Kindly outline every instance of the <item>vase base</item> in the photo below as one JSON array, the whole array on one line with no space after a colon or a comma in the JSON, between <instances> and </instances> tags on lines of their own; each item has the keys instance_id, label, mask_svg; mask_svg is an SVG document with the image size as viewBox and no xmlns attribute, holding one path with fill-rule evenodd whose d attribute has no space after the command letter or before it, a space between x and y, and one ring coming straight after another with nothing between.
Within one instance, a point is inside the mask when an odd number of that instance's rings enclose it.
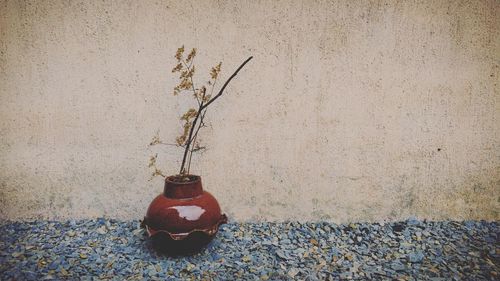
<instances>
[{"instance_id":1,"label":"vase base","mask_svg":"<svg viewBox=\"0 0 500 281\"><path fill-rule=\"evenodd\" d=\"M161 232L151 237L152 241L153 248L158 252L164 254L174 256L191 255L201 251L212 241L215 235L210 236L203 232L197 232L190 233L187 237L181 240L175 240L169 235L165 233Z\"/></svg>"}]
</instances>

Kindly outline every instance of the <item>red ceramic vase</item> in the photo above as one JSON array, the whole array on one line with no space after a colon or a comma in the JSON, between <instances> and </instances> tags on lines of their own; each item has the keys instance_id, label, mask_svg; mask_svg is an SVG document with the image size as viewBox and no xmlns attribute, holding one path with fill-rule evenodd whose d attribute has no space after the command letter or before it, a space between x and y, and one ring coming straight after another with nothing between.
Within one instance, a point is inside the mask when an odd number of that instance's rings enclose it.
<instances>
[{"instance_id":1,"label":"red ceramic vase","mask_svg":"<svg viewBox=\"0 0 500 281\"><path fill-rule=\"evenodd\" d=\"M154 247L161 251L174 254L186 254L198 251L209 243L215 236L220 225L227 222L227 217L221 213L220 207L216 199L209 193L203 190L200 176L190 175L181 177L190 179L187 181L178 181L179 176L169 176L165 180L164 192L156 197L151 203L148 209L145 217L143 223L149 235L153 240Z\"/></svg>"}]
</instances>

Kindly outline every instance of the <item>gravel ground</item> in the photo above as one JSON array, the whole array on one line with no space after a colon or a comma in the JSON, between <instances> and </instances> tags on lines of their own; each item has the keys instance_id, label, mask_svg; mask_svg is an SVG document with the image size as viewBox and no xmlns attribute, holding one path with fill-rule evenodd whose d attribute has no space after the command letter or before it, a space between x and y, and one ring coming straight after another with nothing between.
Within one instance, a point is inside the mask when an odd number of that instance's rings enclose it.
<instances>
[{"instance_id":1,"label":"gravel ground","mask_svg":"<svg viewBox=\"0 0 500 281\"><path fill-rule=\"evenodd\" d=\"M57 222L51 221L19 222L0 221L0 280L41 280L52 279L75 280L157 280L174 279L190 280L343 280L347 279L404 280L499 280L500 268L499 227L498 222L423 222L412 219L388 224L368 223L345 224L319 223L232 223L222 226L217 238L204 250L196 255L184 257L170 257L156 253L151 247L150 241L139 227L139 221L128 222L104 219Z\"/></svg>"}]
</instances>

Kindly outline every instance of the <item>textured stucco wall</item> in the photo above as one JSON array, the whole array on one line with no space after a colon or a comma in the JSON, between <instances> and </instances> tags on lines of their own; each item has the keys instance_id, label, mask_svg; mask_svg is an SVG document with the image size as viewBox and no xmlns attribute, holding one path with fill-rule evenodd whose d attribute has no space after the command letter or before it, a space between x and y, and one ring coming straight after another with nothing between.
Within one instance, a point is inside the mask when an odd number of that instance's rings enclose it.
<instances>
[{"instance_id":1,"label":"textured stucco wall","mask_svg":"<svg viewBox=\"0 0 500 281\"><path fill-rule=\"evenodd\" d=\"M194 172L202 175L205 187L218 198L224 211L235 220L297 220L368 221L405 218L410 215L433 219L500 219L500 100L498 91L500 51L499 1L171 1L2 1L0 6L0 218L52 218L104 216L129 219L142 217L151 199L163 189L160 177L149 182L148 157L159 152L159 165L170 174L178 171L182 150L167 146L148 148L148 144L157 130L164 141L172 141L181 131L179 116L193 100L170 95L176 80L170 72L175 63L173 55L180 45L198 48L198 82L208 78L208 68L222 59L225 78L249 55L256 56L207 114L210 126L201 133L208 150L194 160Z\"/></svg>"}]
</instances>

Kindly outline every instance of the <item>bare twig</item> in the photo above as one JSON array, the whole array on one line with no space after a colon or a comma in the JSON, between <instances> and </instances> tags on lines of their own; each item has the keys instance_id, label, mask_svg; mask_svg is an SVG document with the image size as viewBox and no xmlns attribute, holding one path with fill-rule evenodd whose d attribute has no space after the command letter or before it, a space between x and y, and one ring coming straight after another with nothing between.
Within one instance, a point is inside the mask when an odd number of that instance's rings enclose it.
<instances>
[{"instance_id":1,"label":"bare twig","mask_svg":"<svg viewBox=\"0 0 500 281\"><path fill-rule=\"evenodd\" d=\"M219 93L204 105L203 104L202 109L206 108L207 107L218 98L222 95L225 89L229 83L238 73L253 57L254 56L252 56L247 59L247 60L243 62L240 66L229 78L224 84L222 88L220 89Z\"/></svg>"},{"instance_id":2,"label":"bare twig","mask_svg":"<svg viewBox=\"0 0 500 281\"><path fill-rule=\"evenodd\" d=\"M183 147L182 145L181 145L170 143L159 142L158 144L170 146Z\"/></svg>"},{"instance_id":3,"label":"bare twig","mask_svg":"<svg viewBox=\"0 0 500 281\"><path fill-rule=\"evenodd\" d=\"M194 82L192 77L191 75L190 79L193 93L196 99L199 106L200 106L201 103L197 95L196 94L196 90L194 86ZM188 72L189 71L191 70L191 67L194 63L194 58L193 58L188 66L184 59L181 60L182 62L185 66Z\"/></svg>"},{"instance_id":4,"label":"bare twig","mask_svg":"<svg viewBox=\"0 0 500 281\"><path fill-rule=\"evenodd\" d=\"M154 177L159 175L165 178L166 177L161 170L157 167L156 162L158 154L154 155L156 156L152 156L150 157L148 167L153 168L154 168L154 170L149 180L150 182Z\"/></svg>"},{"instance_id":5,"label":"bare twig","mask_svg":"<svg viewBox=\"0 0 500 281\"><path fill-rule=\"evenodd\" d=\"M205 109L202 114L200 118L200 122L196 131L193 137L193 142L192 140L193 145L190 151L190 156L189 154L187 173L189 174L191 162L193 152L198 150L200 149L196 149L195 144L196 146L196 141L199 130L203 127L205 127L205 125L203 121L206 113L207 109Z\"/></svg>"},{"instance_id":6,"label":"bare twig","mask_svg":"<svg viewBox=\"0 0 500 281\"><path fill-rule=\"evenodd\" d=\"M179 174L185 174L186 172L185 166L188 154L190 147L193 143L194 136L193 134L197 124L198 119L200 119L200 115L203 118L202 112L212 103L223 94L225 89L229 83L238 73L253 57L251 56L241 64L239 68L233 73L223 85L216 96L212 98L205 104L203 98L199 105L199 109L190 129L188 139L186 143L182 162ZM197 134L201 126L198 126L196 133Z\"/></svg>"},{"instance_id":7,"label":"bare twig","mask_svg":"<svg viewBox=\"0 0 500 281\"><path fill-rule=\"evenodd\" d=\"M161 140L159 136L159 130L158 130L155 135L152 139L149 145L150 146L159 145L159 144L163 145L174 146L179 147L180 146L182 147L183 145L176 144L170 143L166 143L162 141Z\"/></svg>"},{"instance_id":8,"label":"bare twig","mask_svg":"<svg viewBox=\"0 0 500 281\"><path fill-rule=\"evenodd\" d=\"M189 174L192 157L193 152L193 148L196 144L196 141L198 133L200 129L204 123L203 120L206 113L206 108L202 114L201 112L200 122L198 125L198 127L192 139L192 143L194 144L191 149L189 153L188 164L187 170L187 174ZM201 98L202 102L204 101L205 97L205 92L204 92ZM200 106L201 108L201 105Z\"/></svg>"},{"instance_id":9,"label":"bare twig","mask_svg":"<svg viewBox=\"0 0 500 281\"><path fill-rule=\"evenodd\" d=\"M188 137L188 138L185 144L185 148L182 162L179 174L185 174L185 168L184 168L186 161L187 155L189 151L189 148L191 144L192 140L193 132L196 126L196 124L200 116L200 110L205 102L202 101L199 107L199 109L195 118L193 121Z\"/></svg>"}]
</instances>

